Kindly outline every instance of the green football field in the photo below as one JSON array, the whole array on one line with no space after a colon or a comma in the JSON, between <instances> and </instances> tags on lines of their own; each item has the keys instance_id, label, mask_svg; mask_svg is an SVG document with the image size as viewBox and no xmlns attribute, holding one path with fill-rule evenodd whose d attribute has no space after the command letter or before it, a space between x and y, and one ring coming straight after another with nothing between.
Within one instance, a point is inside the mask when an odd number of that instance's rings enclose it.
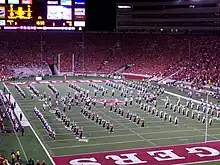
<instances>
[{"instance_id":1,"label":"green football field","mask_svg":"<svg viewBox=\"0 0 220 165\"><path fill-rule=\"evenodd\" d=\"M77 140L72 132L66 129L62 123L56 119L55 114L48 107L45 112L42 109L43 102L39 98L35 97L32 101L30 89L25 85L20 85L21 89L25 92L26 98L24 99L18 92L13 85L7 85L8 88L27 118L35 132L44 146L51 156L56 156L96 152L120 150L125 149L163 146L190 143L204 142L205 136L205 124L194 119L191 118L192 109L189 108L190 112L188 118L181 113L175 112L164 107L166 97L168 96L173 104L176 104L178 97L165 93L157 98L157 107L158 111L168 112L167 115L178 116L179 120L179 124L177 126L140 109L140 105L134 103L132 107L125 107L124 104L120 105L126 113L129 109L129 111L136 114L145 120L145 127L141 128L140 126L117 114L109 111L109 105L104 108L102 103L97 103L96 107L91 110L98 115L114 124L114 133L110 133L93 121L86 118L80 111L80 107L72 106L71 111L66 111L65 113L70 119L75 121L79 127L83 127L84 135L89 141L87 142ZM35 160L45 160L48 165L52 164L49 158L30 127L25 127L25 135L21 137L20 133L14 134L3 134L1 137L0 150L5 156L10 157L10 153L11 149L19 149L24 160L31 157ZM56 139L55 141L48 137L48 135L39 120L35 115L33 110L35 106L42 112L45 118L52 128L56 133ZM220 121L214 120L211 126L208 126L208 141L220 140ZM97 83L108 89L108 94L103 97L99 92L96 98L97 100L101 99L112 100L116 99L124 101L124 98L120 96L120 92L115 90L116 94L113 98L111 95L112 88L103 83ZM45 92L52 97L52 109L55 109L55 96L47 86L47 84L36 84L34 85L42 94ZM64 97L68 92L75 93L68 85L68 83L58 83L53 86L60 91L60 95ZM88 83L78 82L77 85L90 91L90 95L94 98L94 88L90 87ZM174 88L165 86L166 91L183 96L187 96L187 92L181 92ZM181 104L185 106L186 100L181 98ZM217 165L219 162L205 163L203 164ZM213 103L217 103L218 100L211 98L210 99ZM205 96L198 97L198 95L195 99L199 100L203 97L205 100ZM63 109L63 104L60 104L58 108ZM10 127L10 123L5 124Z\"/></svg>"}]
</instances>

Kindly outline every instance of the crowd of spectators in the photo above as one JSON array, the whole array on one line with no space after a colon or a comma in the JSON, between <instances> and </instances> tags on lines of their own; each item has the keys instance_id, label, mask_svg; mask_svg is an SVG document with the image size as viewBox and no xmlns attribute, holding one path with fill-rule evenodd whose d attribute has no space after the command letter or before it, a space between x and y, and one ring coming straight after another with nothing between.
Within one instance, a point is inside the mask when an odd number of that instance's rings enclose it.
<instances>
[{"instance_id":1,"label":"crowd of spectators","mask_svg":"<svg viewBox=\"0 0 220 165\"><path fill-rule=\"evenodd\" d=\"M56 62L59 53L60 57L60 72L73 72L73 67L72 63L74 62L74 72L103 72L108 73L113 72L128 64L133 64L133 66L125 72L153 75L166 77L174 74L173 78L178 80L189 81L198 84L212 84L218 86L220 85L220 70L219 66L220 60L219 56L220 48L220 40L218 36L212 35L159 35L141 34L109 33L86 33L82 35L82 33L52 33L24 32L14 33L12 34L0 33L1 40L0 43L0 74L3 76L11 76L13 73L13 68L17 68L25 66L32 67L40 67L42 59L51 63ZM74 61L72 58L74 53Z\"/></svg>"}]
</instances>

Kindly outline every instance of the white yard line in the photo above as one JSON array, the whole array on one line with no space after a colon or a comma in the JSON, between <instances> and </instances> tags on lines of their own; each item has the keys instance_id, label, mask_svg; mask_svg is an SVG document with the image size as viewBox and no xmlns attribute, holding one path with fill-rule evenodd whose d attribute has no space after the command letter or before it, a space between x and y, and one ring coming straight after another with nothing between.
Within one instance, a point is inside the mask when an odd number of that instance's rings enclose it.
<instances>
[{"instance_id":1,"label":"white yard line","mask_svg":"<svg viewBox=\"0 0 220 165\"><path fill-rule=\"evenodd\" d=\"M98 143L94 144L82 145L78 145L63 147L65 146L61 147L54 147L50 149L54 150L61 149L72 148L87 147L94 146L107 145L118 144L129 143L142 142L146 140L138 140L132 141L134 140L130 141L126 141L120 142L106 143Z\"/></svg>"},{"instance_id":2,"label":"white yard line","mask_svg":"<svg viewBox=\"0 0 220 165\"><path fill-rule=\"evenodd\" d=\"M42 147L50 160L53 165L56 165L49 153L44 145L40 139L35 131L30 123L29 122L30 126L30 127L32 131L36 137ZM7 86L6 86L4 82L3 83L4 87L8 90L9 93L10 91Z\"/></svg>"},{"instance_id":3,"label":"white yard line","mask_svg":"<svg viewBox=\"0 0 220 165\"><path fill-rule=\"evenodd\" d=\"M78 145L70 146L56 147L50 148L53 150L59 149L72 148L87 147L94 146L107 145L118 144L129 143L134 142L147 141L143 139L142 140L128 141L117 142L105 143L90 144L84 145ZM194 137L201 137L205 135L196 135L194 136L182 136L174 137L158 138L153 138L148 140L161 140L178 139L180 138L184 139ZM220 135L220 134L216 134L216 135ZM202 143L201 141L200 143ZM178 145L177 143L176 145Z\"/></svg>"}]
</instances>

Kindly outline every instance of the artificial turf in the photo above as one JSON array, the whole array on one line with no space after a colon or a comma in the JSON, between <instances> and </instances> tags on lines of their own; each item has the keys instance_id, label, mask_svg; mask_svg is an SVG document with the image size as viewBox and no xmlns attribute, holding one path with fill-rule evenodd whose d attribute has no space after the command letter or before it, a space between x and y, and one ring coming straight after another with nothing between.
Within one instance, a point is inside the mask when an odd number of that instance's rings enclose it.
<instances>
[{"instance_id":1,"label":"artificial turf","mask_svg":"<svg viewBox=\"0 0 220 165\"><path fill-rule=\"evenodd\" d=\"M26 99L22 98L15 88L14 86L7 86L32 126L51 155L55 156L86 153L108 151L136 148L150 147L199 142L203 142L205 134L205 125L195 119L187 118L183 115L164 108L166 96L168 95L174 105L177 101L177 97L165 94L157 98L158 104L157 109L173 116L178 116L180 122L178 126L174 125L140 109L139 105L135 104L131 107L124 107L123 104L120 106L124 108L125 112L130 111L145 119L146 127L142 128L138 125L114 113L109 111L109 106L103 107L103 104L99 103L91 110L99 115L104 119L109 121L114 124L114 133L111 134L105 130L102 126L99 126L94 122L84 117L80 112L80 107L73 106L71 110L65 113L70 119L75 121L79 126L83 127L84 134L89 140L89 142L81 142L75 139L73 133L64 128L63 124L57 120L53 112L48 109L44 112L42 109L43 102L39 101L39 98L35 97L31 101L31 94L27 85L19 85L26 95ZM25 136L18 135L22 146L27 157L31 157L37 160L44 160L50 165L50 160L46 155L30 128L26 126L25 131ZM6 134L2 136L3 145L1 146L4 155L9 156L11 148L22 150L14 134ZM56 132L56 140L54 141L50 138L48 136L42 125L34 113L33 110L35 106L42 112L45 118L51 126ZM214 120L213 125L208 127L208 140L220 140L220 121ZM109 92L103 97L99 92L96 99L104 99L111 100L118 99L124 102L124 98L120 97L120 92L116 90L116 93L114 97L111 96L111 92L112 88L103 83L98 83L107 88ZM60 95L64 97L68 92L75 93L72 89L68 87L67 83L53 84L60 91ZM55 96L47 86L47 84L37 84L33 85L42 93L45 92L52 97L54 106L55 102ZM94 98L94 88L90 87L87 83L77 83L77 85L90 91L90 95ZM187 92L180 92L175 88L166 86L166 90L183 96L187 96ZM181 99L181 103L182 105L186 104L186 100ZM212 163L204 163L207 164L219 164L217 161ZM217 103L217 100L211 98L212 102ZM63 105L61 103L58 108L63 109ZM200 99L200 97L196 97L196 99ZM192 111L190 108L190 116ZM24 153L21 153L24 158ZM205 96L202 96L205 100Z\"/></svg>"}]
</instances>

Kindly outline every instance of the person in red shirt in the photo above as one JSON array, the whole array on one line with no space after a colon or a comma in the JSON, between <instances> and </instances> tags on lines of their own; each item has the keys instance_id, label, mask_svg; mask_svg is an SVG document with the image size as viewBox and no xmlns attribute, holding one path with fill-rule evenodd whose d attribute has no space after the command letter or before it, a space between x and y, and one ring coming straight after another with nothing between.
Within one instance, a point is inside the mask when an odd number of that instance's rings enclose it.
<instances>
[{"instance_id":1,"label":"person in red shirt","mask_svg":"<svg viewBox=\"0 0 220 165\"><path fill-rule=\"evenodd\" d=\"M0 165L2 165L4 161L4 159L0 154Z\"/></svg>"}]
</instances>

